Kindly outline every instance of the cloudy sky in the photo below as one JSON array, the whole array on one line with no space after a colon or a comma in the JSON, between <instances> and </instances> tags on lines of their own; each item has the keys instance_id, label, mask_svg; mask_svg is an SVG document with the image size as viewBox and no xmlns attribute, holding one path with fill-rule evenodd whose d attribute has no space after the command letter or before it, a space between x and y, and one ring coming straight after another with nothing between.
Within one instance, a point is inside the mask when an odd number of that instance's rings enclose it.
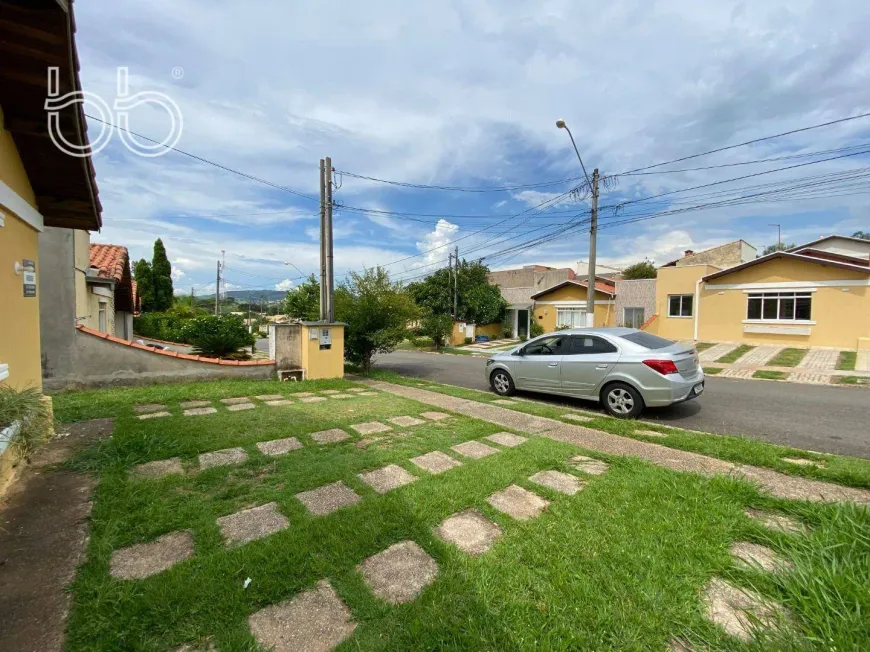
<instances>
[{"instance_id":1,"label":"cloudy sky","mask_svg":"<svg viewBox=\"0 0 870 652\"><path fill-rule=\"evenodd\" d=\"M318 161L331 155L336 173L335 274L384 263L396 278L411 279L444 264L453 242L468 259L483 258L493 269L531 263L571 265L588 257L588 197L571 191L583 176L566 132L555 128L557 117L568 121L590 174L595 166L610 180L602 192L598 260L620 266L648 257L661 265L683 252L742 238L760 248L775 241L778 222L786 242L802 242L831 232L849 233L870 226L866 177L870 164L870 118L859 119L630 174L626 172L713 149L870 111L870 10L857 0L735 2L538 0L532 3L501 0L322 2L267 0L82 0L75 4L84 89L114 100L117 66L129 67L130 92L159 91L174 99L184 118L178 148L269 183L252 180L176 153L149 159L128 151L117 136L95 159L105 227L92 241L127 245L133 258L148 257L156 236L165 242L180 291L214 292L215 261L226 251L226 276L232 289L285 288L318 269ZM168 134L169 118L160 107L148 103L129 111L129 128L159 141ZM454 189L414 188L361 179L353 175ZM102 125L90 122L92 140Z\"/></svg>"}]
</instances>

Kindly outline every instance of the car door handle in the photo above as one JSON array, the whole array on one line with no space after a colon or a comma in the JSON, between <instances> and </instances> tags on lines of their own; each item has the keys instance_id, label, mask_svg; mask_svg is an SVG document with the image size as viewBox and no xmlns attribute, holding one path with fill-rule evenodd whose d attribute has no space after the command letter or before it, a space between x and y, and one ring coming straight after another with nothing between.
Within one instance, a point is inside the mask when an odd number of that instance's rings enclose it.
<instances>
[{"instance_id":1,"label":"car door handle","mask_svg":"<svg viewBox=\"0 0 870 652\"><path fill-rule=\"evenodd\" d=\"M609 365L605 364L601 364L596 366L596 369L602 370L610 368L609 367Z\"/></svg>"},{"instance_id":2,"label":"car door handle","mask_svg":"<svg viewBox=\"0 0 870 652\"><path fill-rule=\"evenodd\" d=\"M558 366L558 363L554 363L549 363L548 366L549 367L553 368Z\"/></svg>"}]
</instances>

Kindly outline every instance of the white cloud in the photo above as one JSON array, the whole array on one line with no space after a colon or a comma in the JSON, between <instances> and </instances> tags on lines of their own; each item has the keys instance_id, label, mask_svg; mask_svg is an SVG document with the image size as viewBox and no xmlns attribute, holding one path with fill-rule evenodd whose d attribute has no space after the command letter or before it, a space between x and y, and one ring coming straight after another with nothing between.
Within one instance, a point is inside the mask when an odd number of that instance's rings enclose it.
<instances>
[{"instance_id":1,"label":"white cloud","mask_svg":"<svg viewBox=\"0 0 870 652\"><path fill-rule=\"evenodd\" d=\"M458 225L452 223L444 219L439 219L434 230L428 233L424 236L423 240L416 243L417 249L423 256L421 265L430 265L447 259L450 252L447 246L454 241L459 229Z\"/></svg>"},{"instance_id":2,"label":"white cloud","mask_svg":"<svg viewBox=\"0 0 870 652\"><path fill-rule=\"evenodd\" d=\"M180 281L186 275L184 271L177 267L173 267L171 274L173 281Z\"/></svg>"},{"instance_id":3,"label":"white cloud","mask_svg":"<svg viewBox=\"0 0 870 652\"><path fill-rule=\"evenodd\" d=\"M286 279L275 285L275 290L282 291L290 291L293 287L293 281L289 279Z\"/></svg>"}]
</instances>

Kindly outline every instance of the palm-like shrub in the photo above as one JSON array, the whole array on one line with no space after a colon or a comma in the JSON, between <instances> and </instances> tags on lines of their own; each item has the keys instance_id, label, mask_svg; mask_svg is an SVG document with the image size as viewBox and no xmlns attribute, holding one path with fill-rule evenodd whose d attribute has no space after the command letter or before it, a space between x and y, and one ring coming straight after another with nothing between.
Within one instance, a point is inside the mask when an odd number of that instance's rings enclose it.
<instances>
[{"instance_id":1,"label":"palm-like shrub","mask_svg":"<svg viewBox=\"0 0 870 652\"><path fill-rule=\"evenodd\" d=\"M236 353L239 349L248 344L248 338L231 331L220 330L216 332L199 334L192 341L194 353L210 357L226 357Z\"/></svg>"},{"instance_id":2,"label":"palm-like shrub","mask_svg":"<svg viewBox=\"0 0 870 652\"><path fill-rule=\"evenodd\" d=\"M52 416L51 411L47 404L43 401L41 393L35 388L28 388L21 390L17 390L3 383L0 387L0 432L16 423L20 424L16 436L8 444L15 449L21 457L28 458L30 454L51 436L52 428Z\"/></svg>"}]
</instances>

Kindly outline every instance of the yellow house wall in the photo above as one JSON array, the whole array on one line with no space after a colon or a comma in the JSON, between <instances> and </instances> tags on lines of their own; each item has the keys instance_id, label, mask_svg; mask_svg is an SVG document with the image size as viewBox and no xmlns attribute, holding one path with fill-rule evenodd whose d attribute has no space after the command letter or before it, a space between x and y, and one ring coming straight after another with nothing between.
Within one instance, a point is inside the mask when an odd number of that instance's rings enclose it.
<instances>
[{"instance_id":1,"label":"yellow house wall","mask_svg":"<svg viewBox=\"0 0 870 652\"><path fill-rule=\"evenodd\" d=\"M41 388L39 301L38 297L27 298L23 297L22 276L14 274L14 262L29 259L37 262L37 274L40 273L38 262L38 231L22 220L6 207L0 206L4 217L4 226L0 228L0 303L2 310L0 321L0 363L9 364L9 376L5 382L19 388L30 386ZM14 142L9 132L0 127L0 179L28 203L36 209L35 197ZM0 108L0 125L3 118Z\"/></svg>"},{"instance_id":2,"label":"yellow house wall","mask_svg":"<svg viewBox=\"0 0 870 652\"><path fill-rule=\"evenodd\" d=\"M668 317L668 296L679 294L695 294L697 281L705 276L717 272L719 268L709 265L692 265L681 267L664 267L659 269L656 284L656 308L655 312L658 316L649 331L667 339L680 340L690 340L694 338L694 316L697 312L697 306L693 306L693 317Z\"/></svg>"},{"instance_id":3,"label":"yellow house wall","mask_svg":"<svg viewBox=\"0 0 870 652\"><path fill-rule=\"evenodd\" d=\"M699 339L713 341L802 346L857 348L861 337L870 337L870 286L818 287L812 294L811 320L817 323L810 325L810 335L745 333L743 321L746 317L748 296L743 289L721 290L715 285L731 285L752 283L805 282L848 280L866 281L869 277L862 273L793 260L777 259L711 281L702 288ZM787 288L770 288L783 291Z\"/></svg>"},{"instance_id":4,"label":"yellow house wall","mask_svg":"<svg viewBox=\"0 0 870 652\"><path fill-rule=\"evenodd\" d=\"M587 298L587 288L579 286L568 285L536 298L533 314L534 318L546 333L555 331L557 324L557 310L558 306L543 302L565 302L572 301L585 302ZM612 305L613 297L600 291L596 291L595 296L596 301L594 326L599 327L612 326L615 321L615 305Z\"/></svg>"},{"instance_id":5,"label":"yellow house wall","mask_svg":"<svg viewBox=\"0 0 870 652\"><path fill-rule=\"evenodd\" d=\"M306 370L306 379L344 378L344 325L329 325L331 332L331 348L327 350L320 350L319 330L325 326L303 326L302 338L302 365ZM318 336L316 339L311 339L311 330L316 332Z\"/></svg>"},{"instance_id":6,"label":"yellow house wall","mask_svg":"<svg viewBox=\"0 0 870 652\"><path fill-rule=\"evenodd\" d=\"M476 335L488 336L489 337L500 337L502 332L502 327L501 323L492 323L494 324L476 325Z\"/></svg>"},{"instance_id":7,"label":"yellow house wall","mask_svg":"<svg viewBox=\"0 0 870 652\"><path fill-rule=\"evenodd\" d=\"M77 324L96 329L97 325L97 316L95 312L92 316L90 301L92 296L86 284L85 277L90 264L89 251L90 247L89 232L77 230L74 233L74 274Z\"/></svg>"}]
</instances>

